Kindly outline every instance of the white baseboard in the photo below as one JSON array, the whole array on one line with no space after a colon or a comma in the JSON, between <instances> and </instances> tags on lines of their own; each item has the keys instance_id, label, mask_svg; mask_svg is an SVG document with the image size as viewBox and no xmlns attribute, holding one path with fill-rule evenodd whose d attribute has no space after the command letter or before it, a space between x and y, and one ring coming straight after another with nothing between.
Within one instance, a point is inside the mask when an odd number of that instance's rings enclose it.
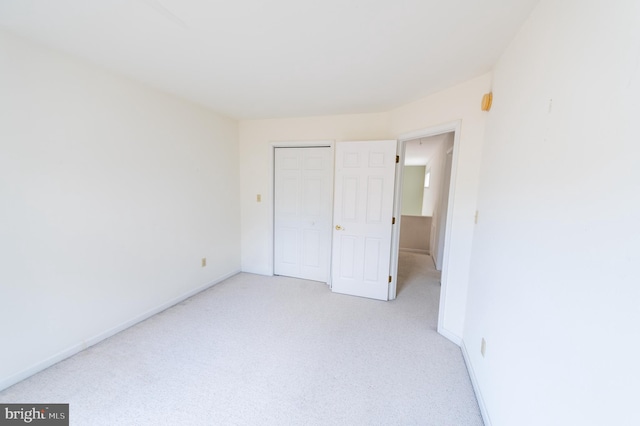
<instances>
[{"instance_id":1,"label":"white baseboard","mask_svg":"<svg viewBox=\"0 0 640 426\"><path fill-rule=\"evenodd\" d=\"M0 391L5 389L55 364L80 352L85 349L102 341L171 307L239 273L241 270L236 270L199 287L185 293L114 327L104 331L86 340L81 341L62 351L46 359L41 361L22 371L6 378L0 380Z\"/></svg>"},{"instance_id":2,"label":"white baseboard","mask_svg":"<svg viewBox=\"0 0 640 426\"><path fill-rule=\"evenodd\" d=\"M438 325L437 332L446 338L454 343L460 347L462 343L462 339L457 335L448 330L443 327L440 327L440 325Z\"/></svg>"},{"instance_id":3,"label":"white baseboard","mask_svg":"<svg viewBox=\"0 0 640 426\"><path fill-rule=\"evenodd\" d=\"M476 376L471 363L470 358L463 340L462 340L461 348L464 360L467 368L478 403L485 426L490 426L492 425L488 411L483 399Z\"/></svg>"},{"instance_id":4,"label":"white baseboard","mask_svg":"<svg viewBox=\"0 0 640 426\"><path fill-rule=\"evenodd\" d=\"M416 249L408 248L401 248L403 247L399 248L399 251L404 252L408 252L421 254L430 255L429 250Z\"/></svg>"}]
</instances>

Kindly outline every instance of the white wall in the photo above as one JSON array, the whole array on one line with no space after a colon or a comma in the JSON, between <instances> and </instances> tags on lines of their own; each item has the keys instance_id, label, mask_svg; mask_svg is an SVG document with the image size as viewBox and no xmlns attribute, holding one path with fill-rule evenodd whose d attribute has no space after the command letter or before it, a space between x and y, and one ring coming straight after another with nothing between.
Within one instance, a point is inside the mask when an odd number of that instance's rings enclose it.
<instances>
[{"instance_id":1,"label":"white wall","mask_svg":"<svg viewBox=\"0 0 640 426\"><path fill-rule=\"evenodd\" d=\"M542 0L494 69L494 105L488 117L479 196L479 217L474 244L464 344L492 425L640 425L640 412L637 408L640 350L637 340L640 323L640 128L637 121L640 116L640 3L635 0L604 1ZM479 351L482 336L488 341L484 359Z\"/></svg>"},{"instance_id":2,"label":"white wall","mask_svg":"<svg viewBox=\"0 0 640 426\"><path fill-rule=\"evenodd\" d=\"M239 190L237 123L200 107L108 73L93 66L5 34L0 35L0 333L3 342L0 366L0 389L7 386L160 307L240 269ZM208 257L208 267L200 268L201 257Z\"/></svg>"},{"instance_id":3,"label":"white wall","mask_svg":"<svg viewBox=\"0 0 640 426\"><path fill-rule=\"evenodd\" d=\"M442 270L443 262L444 244L446 233L446 225L448 197L450 189L451 174L445 176L448 170L447 167L447 152L453 149L454 139L454 133L447 133L431 161L429 163L432 168L433 182L430 189L430 197L434 198L433 205L431 237L430 246L433 247L432 255L437 270Z\"/></svg>"},{"instance_id":4,"label":"white wall","mask_svg":"<svg viewBox=\"0 0 640 426\"><path fill-rule=\"evenodd\" d=\"M426 216L432 217L434 212L434 202L435 204L434 195L434 187L432 182L433 170L432 171L433 162L434 161L430 160L428 165L425 166L425 184L428 175L429 179L429 185L424 187L423 190L421 211L421 215Z\"/></svg>"},{"instance_id":5,"label":"white wall","mask_svg":"<svg viewBox=\"0 0 640 426\"><path fill-rule=\"evenodd\" d=\"M428 216L433 216L436 212L440 196L443 179L445 155L447 150L453 146L453 133L446 134L437 136L439 142L436 149L426 165L426 170L431 171L430 186L424 189L422 214Z\"/></svg>"}]
</instances>

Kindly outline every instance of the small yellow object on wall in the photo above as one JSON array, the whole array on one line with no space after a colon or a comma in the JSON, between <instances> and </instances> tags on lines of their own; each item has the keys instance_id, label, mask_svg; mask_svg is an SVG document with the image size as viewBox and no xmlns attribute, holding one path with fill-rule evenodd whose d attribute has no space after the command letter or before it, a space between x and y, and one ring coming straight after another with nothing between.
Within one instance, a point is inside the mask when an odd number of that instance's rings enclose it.
<instances>
[{"instance_id":1,"label":"small yellow object on wall","mask_svg":"<svg viewBox=\"0 0 640 426\"><path fill-rule=\"evenodd\" d=\"M482 99L481 107L482 111L489 111L491 107L492 103L492 92L485 94Z\"/></svg>"}]
</instances>

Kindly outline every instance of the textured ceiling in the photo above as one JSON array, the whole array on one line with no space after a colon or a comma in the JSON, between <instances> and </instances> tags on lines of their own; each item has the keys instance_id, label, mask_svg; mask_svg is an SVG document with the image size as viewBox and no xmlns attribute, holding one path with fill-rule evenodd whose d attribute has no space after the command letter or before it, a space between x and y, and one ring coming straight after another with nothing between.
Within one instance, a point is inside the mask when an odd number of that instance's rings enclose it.
<instances>
[{"instance_id":1,"label":"textured ceiling","mask_svg":"<svg viewBox=\"0 0 640 426\"><path fill-rule=\"evenodd\" d=\"M0 28L75 55L160 89L192 100L232 117L246 119L386 111L489 71L531 11L537 0L240 0L0 0Z\"/></svg>"}]
</instances>

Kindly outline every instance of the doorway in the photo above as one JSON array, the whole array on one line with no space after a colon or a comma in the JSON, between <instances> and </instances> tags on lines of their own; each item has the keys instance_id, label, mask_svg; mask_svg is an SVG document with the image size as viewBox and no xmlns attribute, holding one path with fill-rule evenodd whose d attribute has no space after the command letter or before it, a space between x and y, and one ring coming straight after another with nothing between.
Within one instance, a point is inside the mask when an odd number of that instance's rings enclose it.
<instances>
[{"instance_id":1,"label":"doorway","mask_svg":"<svg viewBox=\"0 0 640 426\"><path fill-rule=\"evenodd\" d=\"M453 148L451 152L450 180L448 184L450 195L446 203L442 204L442 208L446 210L446 216L443 220L443 228L438 237L443 244L441 256L441 288L438 313L438 332L453 341L460 341L457 337L452 334L444 327L445 311L447 304L447 283L450 272L448 263L451 234L452 215L454 194L453 190L456 186L456 180L457 168L461 122L457 121L401 135L398 139L398 156L404 161L406 145L408 141L449 133L453 134ZM398 266L400 242L400 227L394 229L391 264L391 271L393 276L398 276ZM394 210L394 214L401 219L402 197L402 189L403 167L398 167L396 181L396 196ZM397 290L397 280L393 280L389 289L389 300L395 299ZM434 241L436 233L432 222L430 253L434 253L433 247L437 247Z\"/></svg>"},{"instance_id":2,"label":"doorway","mask_svg":"<svg viewBox=\"0 0 640 426\"><path fill-rule=\"evenodd\" d=\"M447 154L452 152L454 133L448 132L441 134L404 141L404 148L401 194L397 195L401 198L399 254L410 252L414 261L430 267L436 266L437 271L441 271L442 251L446 226L446 214L448 202L448 187L450 180L450 166L447 170ZM399 262L397 294L401 292L400 277L406 276L402 268L403 263Z\"/></svg>"},{"instance_id":3,"label":"doorway","mask_svg":"<svg viewBox=\"0 0 640 426\"><path fill-rule=\"evenodd\" d=\"M444 180L446 176L444 164L446 150L453 145L453 132L405 141L404 157L401 166L403 170L401 199L400 244L400 251L417 253L426 255L436 258L440 258L437 248L437 240L433 241L439 227L441 215L441 197L447 184Z\"/></svg>"}]
</instances>

